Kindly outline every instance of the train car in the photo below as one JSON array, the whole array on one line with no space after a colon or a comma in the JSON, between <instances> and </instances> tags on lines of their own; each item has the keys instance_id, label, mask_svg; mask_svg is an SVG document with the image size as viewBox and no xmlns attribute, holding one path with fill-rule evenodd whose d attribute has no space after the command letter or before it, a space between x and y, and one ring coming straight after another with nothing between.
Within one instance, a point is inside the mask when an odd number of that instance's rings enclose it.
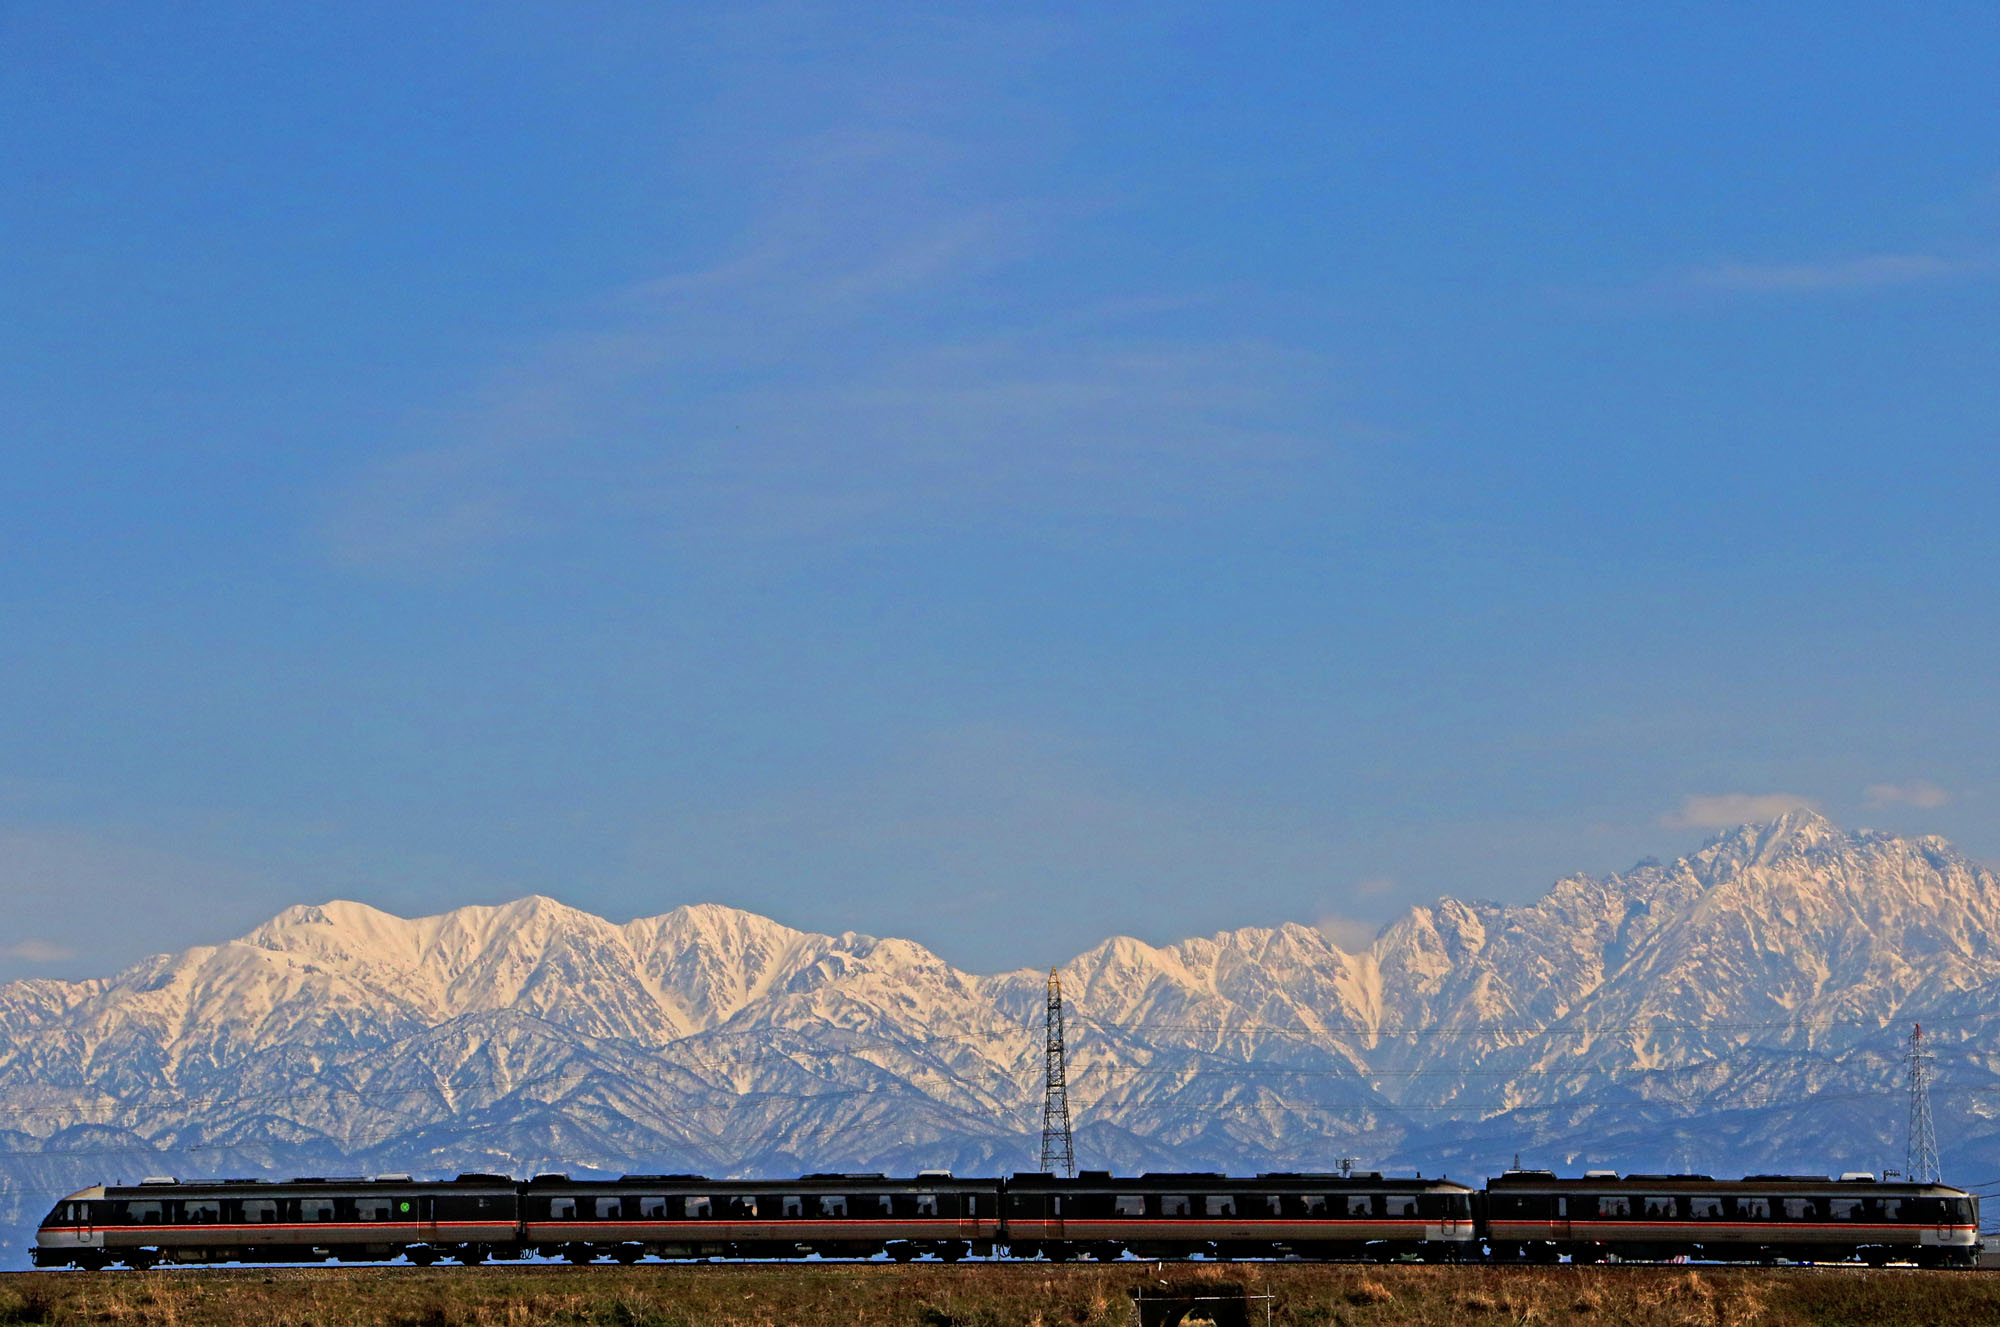
<instances>
[{"instance_id":1,"label":"train car","mask_svg":"<svg viewBox=\"0 0 2000 1327\"><path fill-rule=\"evenodd\" d=\"M615 1181L579 1181L560 1175L539 1175L522 1189L523 1243L539 1253L582 1263L604 1258L629 1263L647 1256L667 1258L739 1257L782 1258L808 1256L861 1258L883 1253L902 1262L928 1254L952 1262L970 1254L991 1254L1001 1229L1001 1182L996 1179L958 1179L945 1172L929 1172L906 1179L876 1174L811 1174L795 1180L712 1180L696 1175L629 1175Z\"/></svg>"},{"instance_id":2,"label":"train car","mask_svg":"<svg viewBox=\"0 0 2000 1327\"><path fill-rule=\"evenodd\" d=\"M1408 1254L1442 1262L1474 1257L1479 1249L1472 1188L1441 1179L1387 1178L1375 1173L1333 1174L1269 1173L1246 1179L1211 1173L1158 1174L1123 1179L1101 1171L1084 1171L1074 1181L1041 1174L1016 1174L1006 1181L1006 1241L1012 1255L1062 1260L1082 1256L1111 1260L1128 1251L1142 1257L1221 1257L1394 1258Z\"/></svg>"},{"instance_id":3,"label":"train car","mask_svg":"<svg viewBox=\"0 0 2000 1327\"><path fill-rule=\"evenodd\" d=\"M1650 1261L1681 1257L1713 1261L1915 1263L1922 1266L1972 1266L1979 1250L1977 1197L1951 1186L1877 1181L1871 1174L1851 1173L1837 1180L1824 1176L1756 1175L1733 1181L1698 1175L1650 1175L1592 1171L1579 1178L1561 1178L1548 1171L1512 1171L1488 1181L1483 1197L1484 1221L1494 1260Z\"/></svg>"},{"instance_id":4,"label":"train car","mask_svg":"<svg viewBox=\"0 0 2000 1327\"><path fill-rule=\"evenodd\" d=\"M183 1184L171 1179L146 1180L135 1186L94 1186L62 1198L43 1221L30 1259L36 1266L102 1268L118 1262L137 1269L165 1263L381 1261L404 1255L424 1264L451 1257L463 1262L478 1262L496 1252L518 1252L518 1199L515 1181L501 1176L465 1175L452 1182L418 1182L404 1176L301 1179L286 1181L225 1180Z\"/></svg>"}]
</instances>

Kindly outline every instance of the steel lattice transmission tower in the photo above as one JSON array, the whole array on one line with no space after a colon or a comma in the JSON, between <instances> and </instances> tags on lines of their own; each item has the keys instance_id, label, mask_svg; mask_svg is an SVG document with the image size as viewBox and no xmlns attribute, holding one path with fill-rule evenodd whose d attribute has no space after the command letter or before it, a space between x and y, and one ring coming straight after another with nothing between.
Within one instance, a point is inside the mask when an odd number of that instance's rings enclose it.
<instances>
[{"instance_id":1,"label":"steel lattice transmission tower","mask_svg":"<svg viewBox=\"0 0 2000 1327\"><path fill-rule=\"evenodd\" d=\"M1929 1091L1935 1054L1925 1047L1920 1023L1913 1025L1906 1054L1909 1115L1905 1174L1908 1180L1916 1183L1935 1184L1941 1182L1941 1170Z\"/></svg>"},{"instance_id":2,"label":"steel lattice transmission tower","mask_svg":"<svg viewBox=\"0 0 2000 1327\"><path fill-rule=\"evenodd\" d=\"M1066 1082L1066 1051L1064 1041L1064 1009L1058 970L1052 967L1048 978L1045 1024L1045 1092L1040 1157L1040 1171L1072 1179L1075 1175L1075 1160Z\"/></svg>"}]
</instances>

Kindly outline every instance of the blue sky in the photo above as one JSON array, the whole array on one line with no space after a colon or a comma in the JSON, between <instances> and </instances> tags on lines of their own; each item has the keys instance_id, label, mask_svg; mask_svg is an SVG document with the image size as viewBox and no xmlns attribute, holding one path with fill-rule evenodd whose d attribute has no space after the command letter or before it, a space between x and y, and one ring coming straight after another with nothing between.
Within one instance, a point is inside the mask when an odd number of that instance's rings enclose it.
<instances>
[{"instance_id":1,"label":"blue sky","mask_svg":"<svg viewBox=\"0 0 2000 1327\"><path fill-rule=\"evenodd\" d=\"M143 954L236 933L289 903L355 897L410 915L541 891L621 920L711 898L812 928L909 935L974 969L1054 962L1111 932L1151 939L1295 919L1350 936L1439 893L1525 900L1560 875L1691 849L1716 826L1806 800L1842 823L1946 834L1977 857L2000 859L1995 504L2000 478L2000 12L1989 6L1092 6L488 6L473 14L291 3L217 10L20 4L0 12L0 898L0 977L105 973Z\"/></svg>"}]
</instances>

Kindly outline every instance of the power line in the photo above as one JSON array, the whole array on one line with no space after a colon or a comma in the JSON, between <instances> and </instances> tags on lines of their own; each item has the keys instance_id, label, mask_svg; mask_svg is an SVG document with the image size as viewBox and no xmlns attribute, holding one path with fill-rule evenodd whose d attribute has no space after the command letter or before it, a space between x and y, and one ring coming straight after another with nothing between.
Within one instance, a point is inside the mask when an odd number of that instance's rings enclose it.
<instances>
[{"instance_id":1,"label":"power line","mask_svg":"<svg viewBox=\"0 0 2000 1327\"><path fill-rule=\"evenodd\" d=\"M1536 1036L1608 1035L1623 1032L1673 1030L1706 1032L1776 1030L1848 1027L1875 1030L1888 1026L1892 1019L1827 1016L1816 1018L1727 1022L1651 1019L1589 1024L1579 1023L1518 1024L1466 1022L1392 1023L1320 1022L1316 1025L1273 1023L1257 1020L1228 1023L1197 1023L1148 1020L1122 1024L1085 1018L1103 1032L1175 1030L1197 1032L1226 1033L1253 1030L1309 1035L1335 1034L1385 1037L1517 1035ZM1932 1024L1969 1022L1994 1017L1989 1011L1962 1014L1927 1016Z\"/></svg>"}]
</instances>

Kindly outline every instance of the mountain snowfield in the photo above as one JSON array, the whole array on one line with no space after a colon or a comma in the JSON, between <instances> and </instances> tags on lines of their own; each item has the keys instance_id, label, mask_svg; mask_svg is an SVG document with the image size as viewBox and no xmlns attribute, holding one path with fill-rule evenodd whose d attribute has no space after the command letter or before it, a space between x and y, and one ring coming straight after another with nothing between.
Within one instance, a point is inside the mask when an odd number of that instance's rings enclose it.
<instances>
[{"instance_id":1,"label":"mountain snowfield","mask_svg":"<svg viewBox=\"0 0 2000 1327\"><path fill-rule=\"evenodd\" d=\"M1361 952L1344 952L1313 927L1249 928L1161 947L1112 938L1063 965L1079 1159L1118 1169L1329 1169L1339 1159L1474 1178L1506 1163L1727 1172L1898 1167L1903 1150L1902 1039L1919 1019L1940 1056L1936 1109L1947 1172L1964 1180L1999 1173L2000 879L1938 839L1848 832L1803 812L1725 833L1692 856L1604 878L1570 877L1522 908L1449 900L1405 912ZM242 939L150 959L108 980L0 985L0 1262L13 1264L51 1195L104 1178L409 1171L790 1173L947 1167L969 1174L1031 1168L1039 1121L1044 972L967 975L909 940L811 934L715 903L621 925L538 897L411 920L348 901L290 909Z\"/></svg>"}]
</instances>

